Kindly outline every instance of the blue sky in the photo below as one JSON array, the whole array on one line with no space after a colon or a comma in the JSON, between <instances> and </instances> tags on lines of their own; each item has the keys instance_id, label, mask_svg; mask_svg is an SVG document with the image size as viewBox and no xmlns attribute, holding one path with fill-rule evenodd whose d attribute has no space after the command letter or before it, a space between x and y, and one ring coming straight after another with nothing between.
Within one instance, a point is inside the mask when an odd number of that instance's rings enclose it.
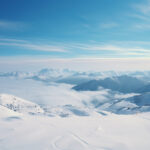
<instances>
[{"instance_id":1,"label":"blue sky","mask_svg":"<svg viewBox=\"0 0 150 150\"><path fill-rule=\"evenodd\" d=\"M44 57L44 56L52 58L130 58L149 57L150 55L150 0L43 0L0 0L0 57L13 56L17 56Z\"/></svg>"}]
</instances>

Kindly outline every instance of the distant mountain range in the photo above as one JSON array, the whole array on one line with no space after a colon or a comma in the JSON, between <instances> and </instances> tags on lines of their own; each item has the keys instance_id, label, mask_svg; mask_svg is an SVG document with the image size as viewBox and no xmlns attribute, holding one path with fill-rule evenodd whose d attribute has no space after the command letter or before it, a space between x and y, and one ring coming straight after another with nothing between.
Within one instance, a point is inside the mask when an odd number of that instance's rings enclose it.
<instances>
[{"instance_id":1,"label":"distant mountain range","mask_svg":"<svg viewBox=\"0 0 150 150\"><path fill-rule=\"evenodd\" d=\"M7 72L0 72L0 77L6 77L23 78L27 78L44 82L54 82L72 84L79 84L93 80L105 79L106 78L115 77L124 76L124 75L140 79L147 82L148 81L150 81L150 71L142 71L124 72L106 71L97 72L89 71L83 72L85 71L75 71L67 69L59 70L61 69L52 69L46 68L39 71L33 72L25 72L21 71Z\"/></svg>"},{"instance_id":2,"label":"distant mountain range","mask_svg":"<svg viewBox=\"0 0 150 150\"><path fill-rule=\"evenodd\" d=\"M150 72L117 72L110 71L108 72L80 72L68 70L43 69L37 72L14 72L0 73L0 78L14 78L19 80L21 78L25 79L30 79L41 82L46 83L56 82L57 85L62 83L73 84L69 87L72 94L76 96L77 92L92 92L101 91L107 89L108 93L109 94L105 95L104 94L105 100L98 97L91 96L88 100L86 98L78 103L82 103L77 106L69 104L65 104L60 106L51 107L47 106L42 106L17 97L12 95L4 94L0 94L0 105L9 109L15 112L21 113L34 114L40 114L50 116L55 116L57 115L61 117L67 117L71 115L86 116L90 115L90 111L95 111L101 113L103 110L119 114L128 114L140 112L150 111ZM127 97L117 97L114 95L122 93L125 95L129 93L137 93Z\"/></svg>"},{"instance_id":3,"label":"distant mountain range","mask_svg":"<svg viewBox=\"0 0 150 150\"><path fill-rule=\"evenodd\" d=\"M121 75L123 76L111 77L107 78L98 80L93 80L83 83L80 84L73 87L74 90L81 91L95 91L99 90L100 87L102 87L106 89L110 89L111 90L120 92L125 93L131 93L142 92L142 88L144 93L146 91L147 93L150 89L150 86L145 85L148 84L144 81L135 77L128 76L126 75ZM145 87L144 90L143 87L144 87Z\"/></svg>"}]
</instances>

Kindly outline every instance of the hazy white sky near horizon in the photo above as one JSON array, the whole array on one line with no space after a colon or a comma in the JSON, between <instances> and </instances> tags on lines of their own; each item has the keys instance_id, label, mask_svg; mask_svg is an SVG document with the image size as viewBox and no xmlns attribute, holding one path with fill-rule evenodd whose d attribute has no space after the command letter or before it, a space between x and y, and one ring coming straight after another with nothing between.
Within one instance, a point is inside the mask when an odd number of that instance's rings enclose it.
<instances>
[{"instance_id":1,"label":"hazy white sky near horizon","mask_svg":"<svg viewBox=\"0 0 150 150\"><path fill-rule=\"evenodd\" d=\"M0 72L7 71L35 71L39 70L43 68L65 69L68 69L82 71L111 71L109 70L116 71L135 71L146 70L150 70L150 59L148 58L76 58L68 59L56 58L58 59L50 58L39 58L21 57L1 57L0 60Z\"/></svg>"}]
</instances>

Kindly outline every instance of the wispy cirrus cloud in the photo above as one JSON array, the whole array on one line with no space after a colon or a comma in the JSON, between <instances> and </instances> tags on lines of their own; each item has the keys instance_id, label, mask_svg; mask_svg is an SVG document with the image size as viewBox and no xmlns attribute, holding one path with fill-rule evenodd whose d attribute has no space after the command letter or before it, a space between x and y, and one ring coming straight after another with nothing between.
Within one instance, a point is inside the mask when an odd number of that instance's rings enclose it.
<instances>
[{"instance_id":1,"label":"wispy cirrus cloud","mask_svg":"<svg viewBox=\"0 0 150 150\"><path fill-rule=\"evenodd\" d=\"M150 49L147 49L139 47L133 47L135 46L129 47L125 47L118 45L112 45L108 43L109 44L98 44L100 45L96 44L97 45L91 44L79 44L75 46L81 49L88 50L93 50L97 51L102 50L117 51L126 51L124 50L128 51L132 50L130 51L149 51Z\"/></svg>"},{"instance_id":2,"label":"wispy cirrus cloud","mask_svg":"<svg viewBox=\"0 0 150 150\"><path fill-rule=\"evenodd\" d=\"M131 14L133 15L130 14L129 16L137 19L140 20L148 22L150 22L150 18L147 16L140 14Z\"/></svg>"},{"instance_id":3,"label":"wispy cirrus cloud","mask_svg":"<svg viewBox=\"0 0 150 150\"><path fill-rule=\"evenodd\" d=\"M107 52L114 57L115 56L123 56L127 57L132 56L145 57L150 56L150 43L146 42L138 41L140 42L135 41L137 42L132 41L134 42L129 41L131 42L112 42L115 44L110 43L88 44L78 44L74 45L75 48L78 49L76 48L86 51L96 51L98 55L99 54L100 54L104 52Z\"/></svg>"},{"instance_id":4,"label":"wispy cirrus cloud","mask_svg":"<svg viewBox=\"0 0 150 150\"><path fill-rule=\"evenodd\" d=\"M135 24L134 27L138 29L142 29L145 30L150 29L150 24L145 24L141 23L143 24Z\"/></svg>"},{"instance_id":5,"label":"wispy cirrus cloud","mask_svg":"<svg viewBox=\"0 0 150 150\"><path fill-rule=\"evenodd\" d=\"M100 28L106 29L118 27L119 25L120 24L113 22L109 22L111 23L102 23L100 24Z\"/></svg>"},{"instance_id":6,"label":"wispy cirrus cloud","mask_svg":"<svg viewBox=\"0 0 150 150\"><path fill-rule=\"evenodd\" d=\"M150 15L150 0L145 0L147 1L143 1L143 3L135 4L134 7L138 12L144 15Z\"/></svg>"},{"instance_id":7,"label":"wispy cirrus cloud","mask_svg":"<svg viewBox=\"0 0 150 150\"><path fill-rule=\"evenodd\" d=\"M133 27L134 29L143 30L150 30L150 0L144 0L143 2L134 4L132 5L133 9L134 7L135 13L131 15L130 16L135 18L141 21L139 22L134 23Z\"/></svg>"},{"instance_id":8,"label":"wispy cirrus cloud","mask_svg":"<svg viewBox=\"0 0 150 150\"><path fill-rule=\"evenodd\" d=\"M27 42L24 40L14 39L8 38L0 38L0 41L7 42Z\"/></svg>"},{"instance_id":9,"label":"wispy cirrus cloud","mask_svg":"<svg viewBox=\"0 0 150 150\"><path fill-rule=\"evenodd\" d=\"M0 20L0 29L5 29L9 30L7 29L12 30L18 30L16 31L23 29L27 26L26 24L22 22L12 21L8 21Z\"/></svg>"},{"instance_id":10,"label":"wispy cirrus cloud","mask_svg":"<svg viewBox=\"0 0 150 150\"><path fill-rule=\"evenodd\" d=\"M28 50L42 51L51 52L55 52L66 53L71 57L83 57L81 56L88 57L89 57L90 53L92 58L93 55L104 57L102 56L116 57L120 56L131 57L129 56L145 57L150 56L150 42L146 41L128 41L123 42L116 41L108 42L104 42L98 43L100 42L84 43L65 43L67 42L61 43L46 44L44 43L31 42L24 40L10 39L4 38L0 38L0 46L18 47L21 48ZM69 53L74 54L74 56L70 56Z\"/></svg>"},{"instance_id":11,"label":"wispy cirrus cloud","mask_svg":"<svg viewBox=\"0 0 150 150\"><path fill-rule=\"evenodd\" d=\"M63 46L58 46L47 44L40 44L32 43L28 41L22 40L12 39L0 38L0 45L5 46L10 46L23 48L29 50L43 51L52 52L67 52L66 48Z\"/></svg>"}]
</instances>

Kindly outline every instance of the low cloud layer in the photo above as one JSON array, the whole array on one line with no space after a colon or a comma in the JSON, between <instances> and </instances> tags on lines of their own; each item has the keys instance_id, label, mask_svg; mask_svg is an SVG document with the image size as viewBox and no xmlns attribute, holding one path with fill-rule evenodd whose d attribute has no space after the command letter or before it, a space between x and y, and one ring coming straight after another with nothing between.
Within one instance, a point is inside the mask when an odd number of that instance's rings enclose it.
<instances>
[{"instance_id":1,"label":"low cloud layer","mask_svg":"<svg viewBox=\"0 0 150 150\"><path fill-rule=\"evenodd\" d=\"M92 98L106 99L105 96L108 95L108 91L106 90L105 90L94 92L89 91L85 92L78 92L74 90L71 89L72 86L67 84L60 84L52 83L48 85L38 81L34 81L29 79L24 79L4 78L0 78L1 85L0 88L0 92L3 93L11 94L16 96L21 97L30 101L32 101L39 104L47 105L52 107L55 106L64 105L68 105L81 106L83 101L89 102Z\"/></svg>"}]
</instances>

